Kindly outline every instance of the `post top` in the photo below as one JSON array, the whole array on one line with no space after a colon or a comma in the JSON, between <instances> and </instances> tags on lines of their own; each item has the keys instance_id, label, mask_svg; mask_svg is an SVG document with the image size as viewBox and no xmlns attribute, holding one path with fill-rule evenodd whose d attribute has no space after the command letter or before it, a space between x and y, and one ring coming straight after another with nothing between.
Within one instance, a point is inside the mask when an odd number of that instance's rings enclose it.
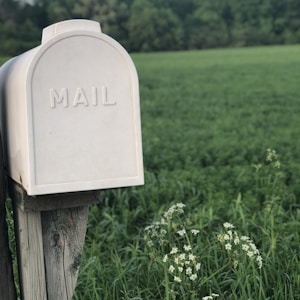
<instances>
[{"instance_id":1,"label":"post top","mask_svg":"<svg viewBox=\"0 0 300 300\"><path fill-rule=\"evenodd\" d=\"M71 20L68 20L56 23L44 28L43 30L41 43L43 44L57 35L62 33L74 31L79 30L96 32L100 33L101 31L100 23L99 23L95 21L80 19L75 19Z\"/></svg>"}]
</instances>

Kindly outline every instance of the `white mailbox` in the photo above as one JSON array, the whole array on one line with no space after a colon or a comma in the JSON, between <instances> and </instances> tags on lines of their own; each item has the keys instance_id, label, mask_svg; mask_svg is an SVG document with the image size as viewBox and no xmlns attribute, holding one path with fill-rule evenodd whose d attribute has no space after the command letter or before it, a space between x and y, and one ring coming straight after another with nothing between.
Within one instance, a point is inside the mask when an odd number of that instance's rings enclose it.
<instances>
[{"instance_id":1,"label":"white mailbox","mask_svg":"<svg viewBox=\"0 0 300 300\"><path fill-rule=\"evenodd\" d=\"M2 133L5 139L6 159L8 174L13 180L22 185L29 195L36 195L102 189L138 185L144 184L143 169L138 77L133 63L129 55L119 43L101 32L99 23L86 20L69 20L44 28L41 45L7 62L0 70L0 92L2 111Z\"/></svg>"}]
</instances>

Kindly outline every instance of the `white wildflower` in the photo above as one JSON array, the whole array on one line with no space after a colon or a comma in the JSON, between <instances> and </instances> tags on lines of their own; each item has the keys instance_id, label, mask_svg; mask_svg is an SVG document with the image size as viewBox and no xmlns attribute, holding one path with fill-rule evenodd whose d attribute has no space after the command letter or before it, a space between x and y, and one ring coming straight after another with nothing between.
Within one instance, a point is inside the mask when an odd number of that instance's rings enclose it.
<instances>
[{"instance_id":1,"label":"white wildflower","mask_svg":"<svg viewBox=\"0 0 300 300\"><path fill-rule=\"evenodd\" d=\"M186 255L184 254L186 253L183 253L179 255L179 259L181 260L185 260Z\"/></svg>"},{"instance_id":2,"label":"white wildflower","mask_svg":"<svg viewBox=\"0 0 300 300\"><path fill-rule=\"evenodd\" d=\"M247 251L247 254L249 258L252 258L254 256L254 252L252 251Z\"/></svg>"},{"instance_id":3,"label":"white wildflower","mask_svg":"<svg viewBox=\"0 0 300 300\"><path fill-rule=\"evenodd\" d=\"M258 264L259 269L263 268L262 267L262 257L261 256L257 256L256 260Z\"/></svg>"},{"instance_id":4,"label":"white wildflower","mask_svg":"<svg viewBox=\"0 0 300 300\"><path fill-rule=\"evenodd\" d=\"M229 235L227 234L226 233L223 237L224 240L230 240L231 239Z\"/></svg>"},{"instance_id":5,"label":"white wildflower","mask_svg":"<svg viewBox=\"0 0 300 300\"><path fill-rule=\"evenodd\" d=\"M280 161L278 160L276 161L275 161L273 165L274 167L279 169L280 167Z\"/></svg>"},{"instance_id":6,"label":"white wildflower","mask_svg":"<svg viewBox=\"0 0 300 300\"><path fill-rule=\"evenodd\" d=\"M189 254L188 259L191 261L195 261L196 256L192 254Z\"/></svg>"},{"instance_id":7,"label":"white wildflower","mask_svg":"<svg viewBox=\"0 0 300 300\"><path fill-rule=\"evenodd\" d=\"M177 231L177 234L181 236L184 236L186 234L186 230L184 229Z\"/></svg>"},{"instance_id":8,"label":"white wildflower","mask_svg":"<svg viewBox=\"0 0 300 300\"><path fill-rule=\"evenodd\" d=\"M191 232L193 235L197 235L200 231L195 229L192 229Z\"/></svg>"},{"instance_id":9,"label":"white wildflower","mask_svg":"<svg viewBox=\"0 0 300 300\"><path fill-rule=\"evenodd\" d=\"M189 275L193 274L192 273L192 268L190 267L189 266L186 270L186 274Z\"/></svg>"},{"instance_id":10,"label":"white wildflower","mask_svg":"<svg viewBox=\"0 0 300 300\"><path fill-rule=\"evenodd\" d=\"M190 280L195 281L197 278L197 274L193 274L190 276Z\"/></svg>"},{"instance_id":11,"label":"white wildflower","mask_svg":"<svg viewBox=\"0 0 300 300\"><path fill-rule=\"evenodd\" d=\"M190 245L185 245L183 246L185 251L190 251L192 249Z\"/></svg>"},{"instance_id":12,"label":"white wildflower","mask_svg":"<svg viewBox=\"0 0 300 300\"><path fill-rule=\"evenodd\" d=\"M277 155L275 150L267 149L266 161L272 162L272 161L277 159Z\"/></svg>"},{"instance_id":13,"label":"white wildflower","mask_svg":"<svg viewBox=\"0 0 300 300\"><path fill-rule=\"evenodd\" d=\"M233 266L235 270L238 266L239 262L237 259L236 259L233 260Z\"/></svg>"},{"instance_id":14,"label":"white wildflower","mask_svg":"<svg viewBox=\"0 0 300 300\"><path fill-rule=\"evenodd\" d=\"M179 207L181 209L185 207L185 204L181 203L177 203L176 205L178 209Z\"/></svg>"},{"instance_id":15,"label":"white wildflower","mask_svg":"<svg viewBox=\"0 0 300 300\"><path fill-rule=\"evenodd\" d=\"M182 281L178 276L174 276L174 281L180 283Z\"/></svg>"},{"instance_id":16,"label":"white wildflower","mask_svg":"<svg viewBox=\"0 0 300 300\"><path fill-rule=\"evenodd\" d=\"M172 265L170 265L168 270L169 270L170 273L173 273L175 271L175 267Z\"/></svg>"},{"instance_id":17,"label":"white wildflower","mask_svg":"<svg viewBox=\"0 0 300 300\"><path fill-rule=\"evenodd\" d=\"M256 245L251 241L249 244L249 245L255 254L256 253L258 252Z\"/></svg>"},{"instance_id":18,"label":"white wildflower","mask_svg":"<svg viewBox=\"0 0 300 300\"><path fill-rule=\"evenodd\" d=\"M251 239L247 236L241 236L240 240L241 239L243 241L248 241Z\"/></svg>"},{"instance_id":19,"label":"white wildflower","mask_svg":"<svg viewBox=\"0 0 300 300\"><path fill-rule=\"evenodd\" d=\"M249 246L248 244L242 244L242 248L244 251L248 251L250 247Z\"/></svg>"},{"instance_id":20,"label":"white wildflower","mask_svg":"<svg viewBox=\"0 0 300 300\"><path fill-rule=\"evenodd\" d=\"M217 237L218 241L222 243L224 242L224 236L222 234L218 234Z\"/></svg>"},{"instance_id":21,"label":"white wildflower","mask_svg":"<svg viewBox=\"0 0 300 300\"><path fill-rule=\"evenodd\" d=\"M216 297L219 297L219 294L213 293L209 296L206 296L201 299L204 300L211 300Z\"/></svg>"},{"instance_id":22,"label":"white wildflower","mask_svg":"<svg viewBox=\"0 0 300 300\"><path fill-rule=\"evenodd\" d=\"M230 243L226 243L228 244L225 244L225 249L227 250L231 250L232 249L232 245Z\"/></svg>"},{"instance_id":23,"label":"white wildflower","mask_svg":"<svg viewBox=\"0 0 300 300\"><path fill-rule=\"evenodd\" d=\"M170 252L170 254L174 254L178 253L178 248L177 247L173 247Z\"/></svg>"},{"instance_id":24,"label":"white wildflower","mask_svg":"<svg viewBox=\"0 0 300 300\"><path fill-rule=\"evenodd\" d=\"M162 217L160 223L162 225L166 225L167 223L165 219L165 218Z\"/></svg>"},{"instance_id":25,"label":"white wildflower","mask_svg":"<svg viewBox=\"0 0 300 300\"><path fill-rule=\"evenodd\" d=\"M165 255L162 260L165 264L166 263L168 259L168 255Z\"/></svg>"},{"instance_id":26,"label":"white wildflower","mask_svg":"<svg viewBox=\"0 0 300 300\"><path fill-rule=\"evenodd\" d=\"M234 225L228 222L225 222L223 225L225 229L233 229L234 227Z\"/></svg>"},{"instance_id":27,"label":"white wildflower","mask_svg":"<svg viewBox=\"0 0 300 300\"><path fill-rule=\"evenodd\" d=\"M152 240L149 240L147 243L148 248L149 247L153 247L154 244Z\"/></svg>"}]
</instances>

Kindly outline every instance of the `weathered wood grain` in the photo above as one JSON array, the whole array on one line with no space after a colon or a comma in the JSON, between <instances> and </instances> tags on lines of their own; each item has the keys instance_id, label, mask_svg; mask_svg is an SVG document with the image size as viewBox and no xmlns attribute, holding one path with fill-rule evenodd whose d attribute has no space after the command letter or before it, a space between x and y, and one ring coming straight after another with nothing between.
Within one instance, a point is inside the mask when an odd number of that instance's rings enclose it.
<instances>
[{"instance_id":1,"label":"weathered wood grain","mask_svg":"<svg viewBox=\"0 0 300 300\"><path fill-rule=\"evenodd\" d=\"M16 232L17 242L18 262L21 292L22 300L47 300L44 262L43 251L42 226L41 223L41 212L25 212L16 205L14 210L16 217Z\"/></svg>"},{"instance_id":2,"label":"weathered wood grain","mask_svg":"<svg viewBox=\"0 0 300 300\"><path fill-rule=\"evenodd\" d=\"M7 300L16 300L16 292L14 282L12 267L12 263L11 254L9 248L9 244L7 227L6 220L6 210L5 206L6 196L6 192L5 175L3 157L2 145L1 136L0 137L0 298Z\"/></svg>"},{"instance_id":3,"label":"weathered wood grain","mask_svg":"<svg viewBox=\"0 0 300 300\"><path fill-rule=\"evenodd\" d=\"M63 209L52 211L48 211L42 212L42 218L43 238L45 265L46 270L47 290L48 300L53 300L62 299L67 300L72 299L73 292L75 290L84 242L86 232L88 216L88 206L87 206L73 208Z\"/></svg>"}]
</instances>

